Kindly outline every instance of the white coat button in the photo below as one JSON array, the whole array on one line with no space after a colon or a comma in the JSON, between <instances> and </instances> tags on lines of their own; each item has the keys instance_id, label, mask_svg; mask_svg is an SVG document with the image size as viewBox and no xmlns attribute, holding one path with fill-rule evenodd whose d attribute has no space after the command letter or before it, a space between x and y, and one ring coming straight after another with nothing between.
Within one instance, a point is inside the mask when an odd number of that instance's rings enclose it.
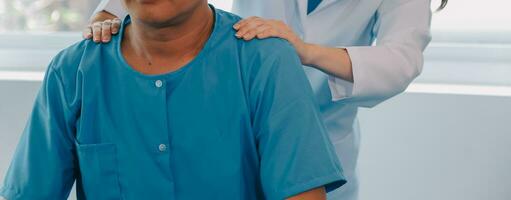
<instances>
[{"instance_id":1,"label":"white coat button","mask_svg":"<svg viewBox=\"0 0 511 200\"><path fill-rule=\"evenodd\" d=\"M163 86L163 82L160 80L156 80L155 82L155 86L159 88Z\"/></svg>"},{"instance_id":2,"label":"white coat button","mask_svg":"<svg viewBox=\"0 0 511 200\"><path fill-rule=\"evenodd\" d=\"M160 144L159 147L158 146L160 152L165 152L167 150L167 146L164 144Z\"/></svg>"}]
</instances>

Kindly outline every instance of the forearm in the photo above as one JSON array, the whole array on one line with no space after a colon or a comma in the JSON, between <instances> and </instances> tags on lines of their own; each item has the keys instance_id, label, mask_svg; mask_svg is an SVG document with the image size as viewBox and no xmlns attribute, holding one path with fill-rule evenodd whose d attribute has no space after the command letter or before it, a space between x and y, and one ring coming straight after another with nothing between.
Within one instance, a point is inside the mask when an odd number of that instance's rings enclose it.
<instances>
[{"instance_id":1,"label":"forearm","mask_svg":"<svg viewBox=\"0 0 511 200\"><path fill-rule=\"evenodd\" d=\"M309 66L316 68L326 73L339 78L350 82L354 81L353 77L353 73L351 60L347 50L343 48L338 48L326 47L314 44L306 44L305 52L299 52L303 64Z\"/></svg>"}]
</instances>

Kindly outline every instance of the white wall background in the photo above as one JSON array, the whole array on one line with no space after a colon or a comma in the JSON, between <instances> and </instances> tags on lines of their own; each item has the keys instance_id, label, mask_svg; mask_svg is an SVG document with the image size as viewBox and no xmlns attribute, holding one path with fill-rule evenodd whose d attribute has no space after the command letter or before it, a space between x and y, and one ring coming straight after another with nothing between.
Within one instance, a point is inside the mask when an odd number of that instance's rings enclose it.
<instances>
[{"instance_id":1,"label":"white wall background","mask_svg":"<svg viewBox=\"0 0 511 200\"><path fill-rule=\"evenodd\" d=\"M404 94L393 99L371 110L363 110L360 114L360 120L362 124L362 144L360 160L361 190L361 199L366 200L380 199L385 200L511 200L511 126L511 97L503 97L460 95Z\"/></svg>"}]
</instances>

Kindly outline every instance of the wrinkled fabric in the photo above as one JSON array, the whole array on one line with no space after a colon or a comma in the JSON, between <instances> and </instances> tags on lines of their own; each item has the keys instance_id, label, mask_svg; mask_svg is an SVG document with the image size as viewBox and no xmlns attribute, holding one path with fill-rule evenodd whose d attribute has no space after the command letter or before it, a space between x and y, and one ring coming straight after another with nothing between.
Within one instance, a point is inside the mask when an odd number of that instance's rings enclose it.
<instances>
[{"instance_id":1,"label":"wrinkled fabric","mask_svg":"<svg viewBox=\"0 0 511 200\"><path fill-rule=\"evenodd\" d=\"M290 44L280 39L257 40L246 42L236 39L232 25L241 18L220 10L215 10L215 23L213 31L203 50L189 63L176 71L158 75L148 75L140 73L127 64L120 50L124 29L131 21L127 15L119 35L113 37L110 44L96 44L90 41L81 41L58 54L50 64L30 117L14 156L0 194L10 200L66 200L75 179L78 199L103 200L175 199L180 200L215 199L272 199L278 200L324 185L329 192L345 183L340 165L321 119L311 88L297 56Z\"/></svg>"}]
</instances>

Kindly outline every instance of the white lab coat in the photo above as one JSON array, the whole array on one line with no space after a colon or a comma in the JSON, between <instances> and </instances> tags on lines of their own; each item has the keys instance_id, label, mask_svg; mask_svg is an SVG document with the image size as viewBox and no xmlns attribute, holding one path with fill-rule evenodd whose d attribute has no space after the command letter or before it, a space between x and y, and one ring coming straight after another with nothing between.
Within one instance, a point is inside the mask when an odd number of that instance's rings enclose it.
<instances>
[{"instance_id":1,"label":"white lab coat","mask_svg":"<svg viewBox=\"0 0 511 200\"><path fill-rule=\"evenodd\" d=\"M304 67L318 100L327 127L348 180L347 184L339 189L328 194L328 199L341 200L353 200L358 198L358 183L356 173L357 160L359 149L359 129L356 117L358 107L372 107L404 91L412 80L420 74L423 66L423 51L430 41L431 0L323 0L317 8L311 13L307 15L307 0L234 0L233 12L245 17L256 16L281 20L287 23L306 42L333 47L342 47L347 48L353 67L354 84L328 75L320 71L309 67ZM106 10L118 16L126 15L119 0L103 0L97 10Z\"/></svg>"}]
</instances>

